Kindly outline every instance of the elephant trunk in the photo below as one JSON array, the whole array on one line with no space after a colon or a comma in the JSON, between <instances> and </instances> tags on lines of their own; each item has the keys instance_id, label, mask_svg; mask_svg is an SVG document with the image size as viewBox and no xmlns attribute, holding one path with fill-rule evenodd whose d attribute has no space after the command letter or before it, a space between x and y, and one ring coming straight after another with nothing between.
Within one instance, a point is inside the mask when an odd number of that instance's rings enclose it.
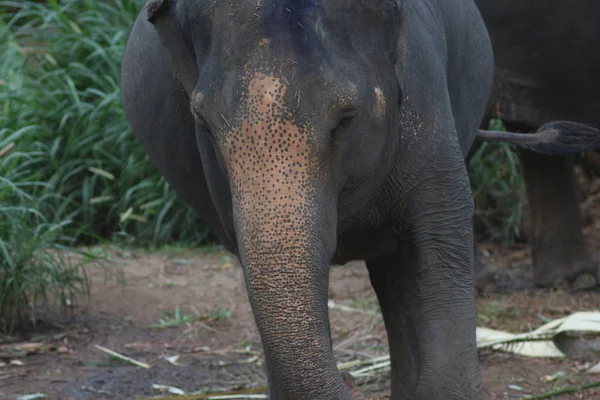
<instances>
[{"instance_id":1,"label":"elephant trunk","mask_svg":"<svg viewBox=\"0 0 600 400\"><path fill-rule=\"evenodd\" d=\"M249 297L262 341L268 366L270 378L285 399L337 399L350 398L335 364L330 338L327 303L328 281L328 262L324 257L302 248L291 248L273 249L266 246L258 248L254 247L244 249L245 255L242 259ZM265 235L269 235L269 230L265 230Z\"/></svg>"},{"instance_id":2,"label":"elephant trunk","mask_svg":"<svg viewBox=\"0 0 600 400\"><path fill-rule=\"evenodd\" d=\"M335 247L336 227L336 197L328 182L330 178L324 163L320 161L320 151L314 128L309 121L298 121L285 103L286 84L278 78L257 72L251 79L236 120L241 121L222 137L220 144L232 191L234 219L239 251L251 304L264 347L270 381L271 398L300 399L352 399L337 369L333 355L330 337L327 302L329 265Z\"/></svg>"},{"instance_id":3,"label":"elephant trunk","mask_svg":"<svg viewBox=\"0 0 600 400\"><path fill-rule=\"evenodd\" d=\"M247 290L264 348L271 384L286 399L352 399L335 364L331 344L327 301L328 291L329 267L335 230L331 216L327 217L317 210L331 209L322 202L329 202L322 196L315 196L324 200L313 202L304 194L297 190L296 194L288 194L284 201L267 196L262 202L248 192L235 202L236 223L240 242L240 256L244 271ZM264 183L276 191L291 193L287 183L272 184L278 179L273 178ZM271 398L281 398L273 394ZM321 228L325 225L332 229Z\"/></svg>"}]
</instances>

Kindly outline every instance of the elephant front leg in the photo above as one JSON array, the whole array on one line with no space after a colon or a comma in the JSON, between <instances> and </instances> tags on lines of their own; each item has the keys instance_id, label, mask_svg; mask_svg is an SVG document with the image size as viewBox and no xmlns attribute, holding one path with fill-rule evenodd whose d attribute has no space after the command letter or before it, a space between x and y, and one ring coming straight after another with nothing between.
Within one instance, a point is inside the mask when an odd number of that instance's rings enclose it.
<instances>
[{"instance_id":1,"label":"elephant front leg","mask_svg":"<svg viewBox=\"0 0 600 400\"><path fill-rule=\"evenodd\" d=\"M392 399L481 399L481 381L476 346L476 318L472 268L473 264L472 203L465 176L436 181L435 190L424 193L414 193L411 197L407 211L409 225L398 232L399 252L384 259L367 262L371 282L377 294L387 330L392 366Z\"/></svg>"}]
</instances>

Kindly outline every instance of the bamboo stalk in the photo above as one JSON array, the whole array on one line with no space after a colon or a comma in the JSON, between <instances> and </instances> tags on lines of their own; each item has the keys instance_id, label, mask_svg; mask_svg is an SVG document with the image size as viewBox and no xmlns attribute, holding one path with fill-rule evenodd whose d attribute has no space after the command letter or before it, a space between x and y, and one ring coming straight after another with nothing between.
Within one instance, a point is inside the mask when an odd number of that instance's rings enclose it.
<instances>
[{"instance_id":1,"label":"bamboo stalk","mask_svg":"<svg viewBox=\"0 0 600 400\"><path fill-rule=\"evenodd\" d=\"M268 398L266 394L241 394L237 395L233 395L215 396L211 396L207 398L209 399L261 399L266 399Z\"/></svg>"},{"instance_id":2,"label":"bamboo stalk","mask_svg":"<svg viewBox=\"0 0 600 400\"><path fill-rule=\"evenodd\" d=\"M365 373L381 369L386 369L391 366L391 362L389 361L385 361L380 363L351 372L352 376L359 377L365 374Z\"/></svg>"},{"instance_id":3,"label":"bamboo stalk","mask_svg":"<svg viewBox=\"0 0 600 400\"><path fill-rule=\"evenodd\" d=\"M113 356L141 367L146 369L150 369L150 365L142 362L137 361L131 358L98 345L95 345L96 348L100 350Z\"/></svg>"},{"instance_id":4,"label":"bamboo stalk","mask_svg":"<svg viewBox=\"0 0 600 400\"><path fill-rule=\"evenodd\" d=\"M143 399L141 400L197 400L220 399L230 399L261 398L267 398L266 395L256 395L257 393L266 392L268 387L262 385L261 387L257 387L232 391L202 394L195 394L180 396L174 396L154 397ZM254 397L256 396L265 396L263 397Z\"/></svg>"},{"instance_id":5,"label":"bamboo stalk","mask_svg":"<svg viewBox=\"0 0 600 400\"><path fill-rule=\"evenodd\" d=\"M387 355L386 356L374 357L376 358L362 360L358 360L341 363L340 362L337 366L339 370L340 370L351 369L349 368L370 364L375 364L387 361L389 362L391 356Z\"/></svg>"}]
</instances>

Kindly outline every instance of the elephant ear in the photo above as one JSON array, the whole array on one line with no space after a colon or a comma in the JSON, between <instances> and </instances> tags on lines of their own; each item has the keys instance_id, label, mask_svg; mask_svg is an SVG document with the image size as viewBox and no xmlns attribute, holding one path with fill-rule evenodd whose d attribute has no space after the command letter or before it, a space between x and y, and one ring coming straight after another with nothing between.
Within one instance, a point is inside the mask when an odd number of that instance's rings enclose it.
<instances>
[{"instance_id":1,"label":"elephant ear","mask_svg":"<svg viewBox=\"0 0 600 400\"><path fill-rule=\"evenodd\" d=\"M187 41L176 11L177 0L149 0L146 4L147 19L155 28L162 44L166 47L171 57L171 63L175 77L180 83L187 94L191 96L197 80L198 72L196 58L190 37Z\"/></svg>"},{"instance_id":2,"label":"elephant ear","mask_svg":"<svg viewBox=\"0 0 600 400\"><path fill-rule=\"evenodd\" d=\"M154 24L155 19L168 13L172 5L172 0L149 0L146 4L147 16L147 20Z\"/></svg>"}]
</instances>

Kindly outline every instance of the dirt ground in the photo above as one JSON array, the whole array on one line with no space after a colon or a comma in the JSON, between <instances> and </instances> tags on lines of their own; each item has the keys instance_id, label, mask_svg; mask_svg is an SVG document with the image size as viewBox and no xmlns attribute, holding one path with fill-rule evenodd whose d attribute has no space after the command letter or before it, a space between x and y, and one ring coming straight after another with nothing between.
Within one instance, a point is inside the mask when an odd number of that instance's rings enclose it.
<instances>
[{"instance_id":1,"label":"dirt ground","mask_svg":"<svg viewBox=\"0 0 600 400\"><path fill-rule=\"evenodd\" d=\"M241 270L232 256L217 247L203 250L167 249L155 253L108 249L115 266L122 270L125 284L117 284L115 279L105 281L105 270L95 266L91 273L93 283L90 304L76 308L67 319L56 313L48 313L42 317L36 333L16 337L0 337L0 390L0 399L16 399L20 395L43 393L50 399L139 399L170 395L154 385L164 385L178 388L186 393L231 391L264 386L262 349L246 295ZM363 263L333 267L331 274L330 300L349 309L332 308L330 314L335 354L338 362L370 359L387 354L386 334ZM522 358L514 355L480 352L484 383L484 399L515 399L561 387L600 379L600 375L584 374L578 368L594 359L547 360ZM574 294L554 290L544 291L482 294L478 299L479 325L521 333L542 324L543 320L561 317L575 311L599 310L600 298L598 291ZM528 250L518 248L508 249L484 244L488 261L501 268L506 277L527 276L530 268ZM372 374L358 378L356 382L359 391L366 399L389 399L389 370L376 370ZM120 360L100 350L96 344L151 366L145 368ZM600 399L600 389L592 389L558 398L564 399ZM598 243L589 243L598 252Z\"/></svg>"}]
</instances>

